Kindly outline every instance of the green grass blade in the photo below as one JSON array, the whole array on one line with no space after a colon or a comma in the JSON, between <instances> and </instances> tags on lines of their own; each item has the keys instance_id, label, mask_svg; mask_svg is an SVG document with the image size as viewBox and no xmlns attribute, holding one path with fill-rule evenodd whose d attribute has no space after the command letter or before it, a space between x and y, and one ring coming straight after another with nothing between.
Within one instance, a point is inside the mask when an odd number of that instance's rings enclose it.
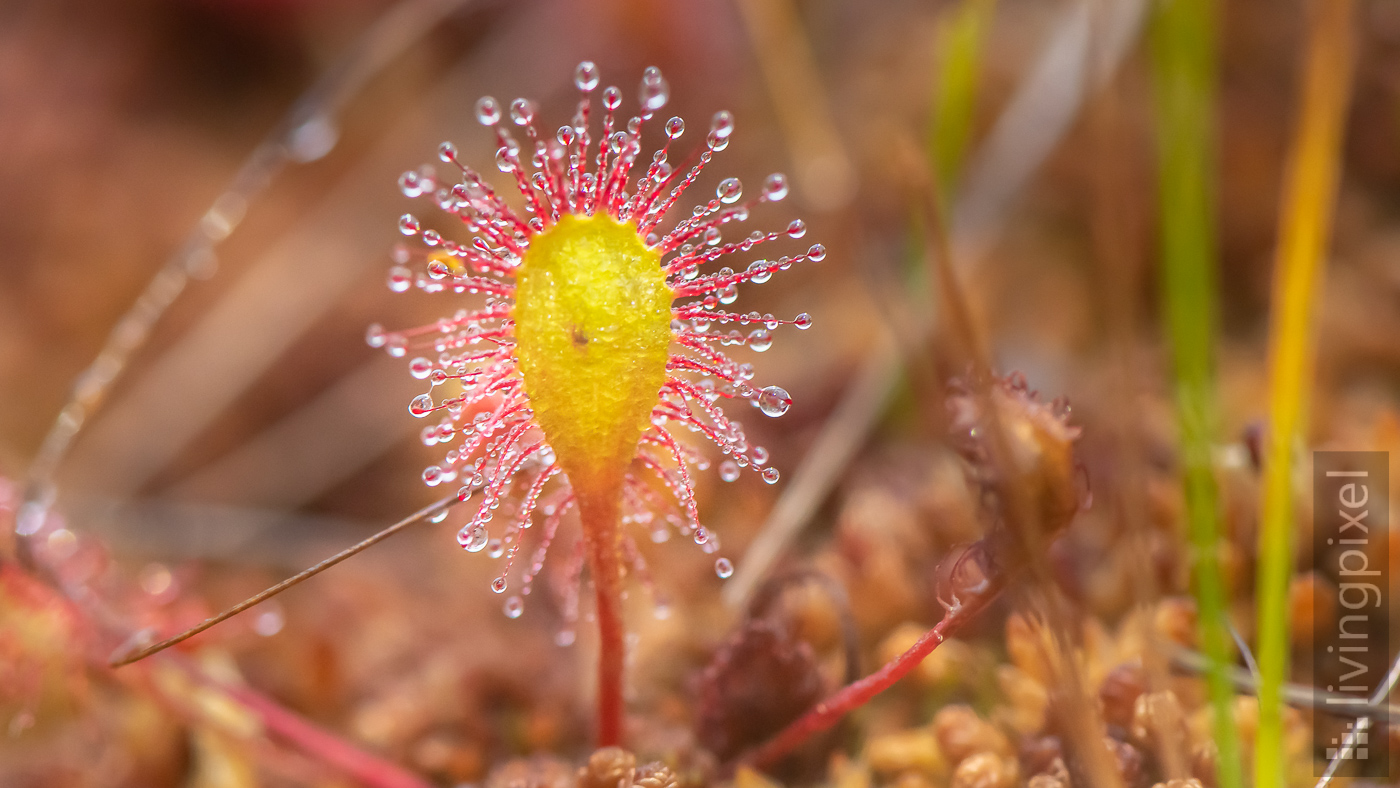
<instances>
[{"instance_id":1,"label":"green grass blade","mask_svg":"<svg viewBox=\"0 0 1400 788\"><path fill-rule=\"evenodd\" d=\"M995 0L964 0L938 27L936 48L939 58L934 84L928 140L928 153L942 204L949 208L962 168L968 143L971 137L985 40L995 11Z\"/></svg>"},{"instance_id":2,"label":"green grass blade","mask_svg":"<svg viewBox=\"0 0 1400 788\"><path fill-rule=\"evenodd\" d=\"M1216 250L1214 208L1214 111L1216 68L1213 8L1210 0L1163 0L1156 9L1151 30L1155 92L1161 222L1163 312L1173 360L1186 511L1195 559L1195 593L1198 606L1202 647L1210 661L1207 677L1215 718L1215 738L1218 751L1218 785L1222 788L1242 788L1243 776L1239 739L1232 720L1233 691L1226 672L1231 652L1226 627L1225 593L1218 559L1219 505L1210 452L1218 425L1214 371L1214 342L1216 322Z\"/></svg>"}]
</instances>

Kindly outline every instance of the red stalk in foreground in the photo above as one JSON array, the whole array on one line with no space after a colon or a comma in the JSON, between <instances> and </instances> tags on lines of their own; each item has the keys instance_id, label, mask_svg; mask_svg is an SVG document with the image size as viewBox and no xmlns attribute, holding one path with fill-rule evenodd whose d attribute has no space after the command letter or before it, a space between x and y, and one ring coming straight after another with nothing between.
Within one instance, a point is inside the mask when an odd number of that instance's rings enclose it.
<instances>
[{"instance_id":1,"label":"red stalk in foreground","mask_svg":"<svg viewBox=\"0 0 1400 788\"><path fill-rule=\"evenodd\" d=\"M945 605L946 615L910 648L871 674L847 685L819 703L763 745L745 756L741 761L759 767L766 767L777 763L815 735L834 727L842 718L892 686L917 666L955 631L979 613L997 597L1004 586L1005 569L995 569L986 562L990 561L988 539L983 539L948 560L953 565L940 585L940 601ZM947 600L943 598L943 589L952 591Z\"/></svg>"},{"instance_id":2,"label":"red stalk in foreground","mask_svg":"<svg viewBox=\"0 0 1400 788\"><path fill-rule=\"evenodd\" d=\"M987 595L957 611L951 611L909 649L868 676L844 687L817 705L766 743L745 757L744 762L759 767L768 767L780 761L812 737L835 726L845 715L861 707L876 695L888 689L916 667L954 631L987 605L999 594L1002 585L998 583L989 588Z\"/></svg>"},{"instance_id":3,"label":"red stalk in foreground","mask_svg":"<svg viewBox=\"0 0 1400 788\"><path fill-rule=\"evenodd\" d=\"M1002 494L1014 486L1042 530L1040 536L1048 540L1065 527L1081 506L1080 472L1073 455L1073 443L1080 431L1064 422L1070 409L1063 401L1043 405L1018 373L994 381L976 396L955 384L948 400L950 424L958 449L967 462L969 480L984 491L993 520L985 537L942 561L938 571L937 596L946 612L943 619L906 651L867 677L851 683L819 703L741 761L758 767L774 765L816 734L833 727L839 720L900 680L958 628L970 621L996 598L1008 580L1028 565L1027 553L1019 534L1013 534L1004 519ZM986 443L991 420L1008 442L1004 451L994 453ZM991 458L997 454L1013 460L1000 468Z\"/></svg>"}]
</instances>

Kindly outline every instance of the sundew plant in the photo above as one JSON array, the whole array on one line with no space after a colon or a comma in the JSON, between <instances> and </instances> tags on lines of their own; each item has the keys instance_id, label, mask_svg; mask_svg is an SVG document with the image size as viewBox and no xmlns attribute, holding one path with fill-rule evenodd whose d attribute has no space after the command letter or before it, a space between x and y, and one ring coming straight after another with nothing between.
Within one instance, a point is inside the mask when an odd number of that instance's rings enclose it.
<instances>
[{"instance_id":1,"label":"sundew plant","mask_svg":"<svg viewBox=\"0 0 1400 788\"><path fill-rule=\"evenodd\" d=\"M774 173L746 200L739 179L725 178L713 196L684 213L673 210L732 135L735 121L727 111L715 114L702 145L674 164L670 158L687 125L677 116L663 122L664 142L645 160L643 141L670 95L660 70L646 68L640 87L638 114L623 120L619 88L602 89L602 125L595 145L591 120L600 73L592 62L583 62L573 76L581 97L572 120L554 133L542 132L535 103L518 98L506 109L490 96L476 103L476 118L496 135L496 168L514 181L523 203L514 208L446 142L439 146L439 159L458 170L449 182L427 167L404 173L399 184L405 196L427 200L462 226L431 228L415 214L404 214L398 229L423 245L397 247L388 286L399 293L415 288L452 297L456 311L435 323L394 333L373 325L367 341L397 357L409 356L411 373L431 387L408 405L412 415L431 421L421 432L424 444L448 446L442 460L422 472L428 486L456 484L460 501L480 501L457 537L463 548L503 560L490 590L505 595L505 615L517 618L565 517L575 511L582 530L570 571L589 570L600 637L598 741L607 746L621 739L623 644L621 589L626 574L646 575L636 533L658 543L677 532L713 554L719 542L698 519L691 467L703 471L709 463L677 433L696 432L721 449L720 478L731 482L747 467L772 484L780 477L764 448L750 443L740 422L722 412L720 400L745 399L766 416L782 416L792 400L777 386L755 387L753 366L728 357L725 346L767 350L780 324L807 328L810 318L730 311L740 283L764 283L776 272L826 255L820 244L798 254L724 264L773 241L805 236L804 222L793 220L784 230L724 238L757 207L786 197L786 177ZM733 572L729 560L718 557L714 567L721 578ZM543 517L535 538L526 540L537 510ZM564 612L577 618L577 599Z\"/></svg>"}]
</instances>

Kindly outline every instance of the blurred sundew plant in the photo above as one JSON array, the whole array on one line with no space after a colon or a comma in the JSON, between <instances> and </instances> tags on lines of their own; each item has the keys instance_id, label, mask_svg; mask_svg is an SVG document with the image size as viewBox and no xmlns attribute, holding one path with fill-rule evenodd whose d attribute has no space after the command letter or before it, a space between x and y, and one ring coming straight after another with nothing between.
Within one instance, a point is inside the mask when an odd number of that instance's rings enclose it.
<instances>
[{"instance_id":1,"label":"blurred sundew plant","mask_svg":"<svg viewBox=\"0 0 1400 788\"><path fill-rule=\"evenodd\" d=\"M506 109L491 96L477 102L476 118L497 136L496 167L515 181L524 209L514 209L445 142L438 149L439 160L457 170L451 183L427 166L404 173L398 183L406 197L425 199L464 226L470 240L460 243L408 213L399 220L400 232L422 243L395 247L389 289L481 297L475 308L464 307L430 325L394 332L372 325L367 341L396 357L410 356L410 372L431 387L409 404L412 415L433 421L421 431L424 444L449 446L441 462L423 470L426 485L458 484L458 501L479 500L478 509L457 535L463 548L504 560L491 591L506 595L505 615L517 618L566 515L576 511L581 531L570 563L560 644L571 643L578 612L578 580L586 558L600 639L597 736L601 746L622 740L624 626L620 609L625 575L649 576L630 525L658 543L677 532L714 554L720 543L699 521L690 467L705 470L709 462L673 433L680 427L708 438L726 455L718 474L731 482L748 466L770 484L779 477L764 448L750 444L740 423L718 408L719 399L744 399L766 416L782 416L792 400L780 387L755 388L753 365L733 360L720 348L733 345L764 352L779 325L810 326L810 317L728 312L741 282L761 283L796 263L825 257L820 244L794 256L753 260L742 270L701 268L782 238L803 238L806 225L795 219L782 231L753 233L725 242L724 229L747 220L753 207L782 200L789 190L784 175L769 175L756 196L744 199L740 180L727 177L709 199L663 230L673 209L732 135L735 121L727 111L715 114L703 144L677 165L669 159L686 126L679 116L665 121L662 145L640 166L643 132L669 100L669 87L658 68L644 70L637 115L621 120L622 92L614 86L602 90L603 127L595 149L590 120L600 72L586 61L573 74L581 97L572 120L552 134L540 131L535 103L517 98ZM517 565L537 510L543 519L531 553ZM720 578L733 572L727 558L714 563ZM523 143L510 132L510 124L522 129Z\"/></svg>"}]
</instances>

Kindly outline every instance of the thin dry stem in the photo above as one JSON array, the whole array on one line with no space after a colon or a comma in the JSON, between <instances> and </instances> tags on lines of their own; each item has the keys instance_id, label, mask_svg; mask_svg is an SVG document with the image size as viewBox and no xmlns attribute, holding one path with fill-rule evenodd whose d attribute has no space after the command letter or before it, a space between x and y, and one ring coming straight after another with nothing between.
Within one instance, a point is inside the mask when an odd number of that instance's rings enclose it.
<instances>
[{"instance_id":1,"label":"thin dry stem","mask_svg":"<svg viewBox=\"0 0 1400 788\"><path fill-rule=\"evenodd\" d=\"M239 603L177 635L134 651L129 650L139 642L135 638L122 646L110 658L109 665L114 668L120 667L139 661L180 643L324 571L395 534L407 527L458 503L457 498L446 498L429 505L345 550Z\"/></svg>"},{"instance_id":2,"label":"thin dry stem","mask_svg":"<svg viewBox=\"0 0 1400 788\"><path fill-rule=\"evenodd\" d=\"M791 0L741 0L738 5L753 41L753 50L769 88L778 117L795 159L795 181L805 200L819 210L833 210L841 207L853 196L856 185L855 169L834 126L830 103L822 86L814 52L798 20L797 10Z\"/></svg>"},{"instance_id":3,"label":"thin dry stem","mask_svg":"<svg viewBox=\"0 0 1400 788\"><path fill-rule=\"evenodd\" d=\"M234 231L246 211L286 166L320 159L330 148L314 140L329 135L333 147L336 118L368 81L468 0L415 0L394 5L373 24L359 42L334 64L304 93L263 141L250 153L230 183L112 329L96 359L76 378L71 396L53 423L27 473L25 502L38 503L48 496L55 475L76 438L106 400L107 394L126 371L129 359L143 348L155 326L192 277L208 276L217 246Z\"/></svg>"},{"instance_id":4,"label":"thin dry stem","mask_svg":"<svg viewBox=\"0 0 1400 788\"><path fill-rule=\"evenodd\" d=\"M1048 543L1035 509L1023 493L1008 436L990 392L993 382L985 336L975 321L964 289L956 276L939 196L928 180L919 192L929 231L927 261L935 268L930 278L938 288L935 298L941 299L948 332L972 369L971 384L981 412L985 414L992 464L999 469L997 491L1005 507L1005 519L1016 539L1021 564L1031 573L1035 588L1041 590L1040 605L1054 634L1055 651L1050 662L1062 666L1058 677L1062 691L1059 697L1069 733L1069 743L1077 751L1093 785L1103 788L1121 787L1121 780L1104 746L1104 725L1094 706L1089 703L1072 655L1070 618L1057 593L1046 560Z\"/></svg>"},{"instance_id":5,"label":"thin dry stem","mask_svg":"<svg viewBox=\"0 0 1400 788\"><path fill-rule=\"evenodd\" d=\"M1080 6L1069 9L984 141L969 167L952 225L953 243L965 261L975 261L1001 231L1014 199L1068 130L1069 120L1078 113L1085 95L1074 88L1087 75L1099 80L1114 74L1140 32L1146 3L1141 0L1113 0L1103 32L1110 42L1101 49L1092 69ZM730 607L742 607L772 565L805 526L877 420L900 380L901 358L899 344L882 334L801 464L791 475L791 480L722 594Z\"/></svg>"},{"instance_id":6,"label":"thin dry stem","mask_svg":"<svg viewBox=\"0 0 1400 788\"><path fill-rule=\"evenodd\" d=\"M1359 717L1353 726L1347 733L1342 747L1330 761L1316 785L1316 788L1325 788L1345 761L1351 758L1362 735L1371 729L1373 721L1372 717ZM1376 707L1383 703L1400 680L1400 655L1397 655L1386 676L1369 699L1369 706ZM1390 724L1395 725L1394 715L1392 712Z\"/></svg>"}]
</instances>

